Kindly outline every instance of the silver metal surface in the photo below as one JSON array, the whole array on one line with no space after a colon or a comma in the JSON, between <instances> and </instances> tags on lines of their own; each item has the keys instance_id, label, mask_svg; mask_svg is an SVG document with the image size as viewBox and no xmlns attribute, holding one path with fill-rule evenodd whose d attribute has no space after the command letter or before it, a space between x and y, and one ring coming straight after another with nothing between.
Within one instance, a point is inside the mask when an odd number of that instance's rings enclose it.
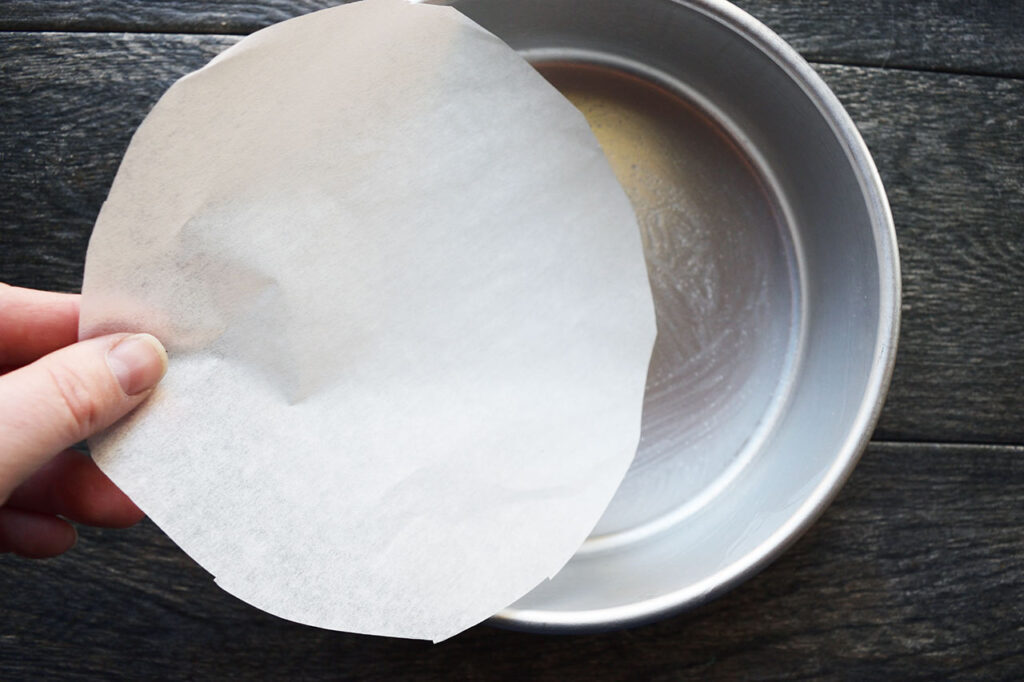
<instances>
[{"instance_id":1,"label":"silver metal surface","mask_svg":"<svg viewBox=\"0 0 1024 682\"><path fill-rule=\"evenodd\" d=\"M900 282L895 236L885 194L869 154L849 117L821 80L796 53L756 20L725 2L656 0L459 0L455 6L522 52L585 113L635 207L642 227L660 329L649 376L640 449L632 469L590 539L559 574L492 619L496 625L547 631L606 629L651 620L706 601L756 572L801 534L830 501L852 469L876 421L892 370L898 326Z\"/></svg>"}]
</instances>

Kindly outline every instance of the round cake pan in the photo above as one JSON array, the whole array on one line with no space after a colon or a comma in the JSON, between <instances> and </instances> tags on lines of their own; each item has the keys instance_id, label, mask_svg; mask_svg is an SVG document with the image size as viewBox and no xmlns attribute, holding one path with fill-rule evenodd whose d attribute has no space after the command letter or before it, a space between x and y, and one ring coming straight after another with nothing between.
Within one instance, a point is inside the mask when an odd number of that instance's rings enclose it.
<instances>
[{"instance_id":1,"label":"round cake pan","mask_svg":"<svg viewBox=\"0 0 1024 682\"><path fill-rule=\"evenodd\" d=\"M640 624L703 603L758 571L798 537L824 509L852 470L876 422L892 370L898 330L900 283L897 244L885 193L867 148L838 100L803 59L770 30L731 4L710 0L460 0L454 6L521 52L585 114L635 207L643 235L659 330L648 379L640 447L632 468L591 537L560 573L493 618L493 624L540 631L582 631Z\"/></svg>"}]
</instances>

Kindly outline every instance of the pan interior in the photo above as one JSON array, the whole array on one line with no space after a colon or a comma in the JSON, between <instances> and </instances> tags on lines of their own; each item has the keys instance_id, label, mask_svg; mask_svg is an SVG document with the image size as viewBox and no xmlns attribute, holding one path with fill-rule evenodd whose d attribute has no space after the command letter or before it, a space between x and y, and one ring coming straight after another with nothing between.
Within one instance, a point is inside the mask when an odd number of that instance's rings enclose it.
<instances>
[{"instance_id":1,"label":"pan interior","mask_svg":"<svg viewBox=\"0 0 1024 682\"><path fill-rule=\"evenodd\" d=\"M794 381L802 318L796 248L781 194L774 190L770 176L719 119L681 92L608 66L560 61L535 62L536 69L584 113L635 209L640 226L657 316L658 334L651 361L644 404L641 441L635 461L609 508L580 552L586 554L629 545L675 525L714 499L756 456L784 408Z\"/></svg>"}]
</instances>

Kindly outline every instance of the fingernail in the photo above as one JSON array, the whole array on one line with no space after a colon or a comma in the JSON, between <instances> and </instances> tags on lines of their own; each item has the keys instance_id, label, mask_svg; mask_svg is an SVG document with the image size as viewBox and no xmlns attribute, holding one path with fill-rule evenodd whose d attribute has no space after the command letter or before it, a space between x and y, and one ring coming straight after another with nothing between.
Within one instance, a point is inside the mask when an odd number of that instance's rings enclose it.
<instances>
[{"instance_id":1,"label":"fingernail","mask_svg":"<svg viewBox=\"0 0 1024 682\"><path fill-rule=\"evenodd\" d=\"M136 334L124 338L107 352L107 363L126 395L135 395L151 389L163 377L167 367L167 354L162 344L151 334Z\"/></svg>"}]
</instances>

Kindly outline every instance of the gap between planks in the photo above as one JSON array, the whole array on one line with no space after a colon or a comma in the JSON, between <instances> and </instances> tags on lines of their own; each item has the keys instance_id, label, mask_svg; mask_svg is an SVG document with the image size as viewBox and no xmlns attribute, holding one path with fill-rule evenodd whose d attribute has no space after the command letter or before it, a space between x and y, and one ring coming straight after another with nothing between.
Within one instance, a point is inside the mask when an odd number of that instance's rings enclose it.
<instances>
[{"instance_id":1,"label":"gap between planks","mask_svg":"<svg viewBox=\"0 0 1024 682\"><path fill-rule=\"evenodd\" d=\"M128 31L112 30L104 30L96 27L64 28L57 30L42 25L16 26L5 26L0 21L0 39L7 35L34 34L60 36L93 36L116 35L128 38L136 36L141 37L155 36L168 37L183 37L194 36L224 39L236 38L240 39L254 32L246 32L187 30L172 27L165 30ZM1024 81L1024 74L994 74L969 69L943 68L871 63L866 61L850 60L823 60L803 57L812 66L839 66L886 71L898 71L995 79L999 80Z\"/></svg>"}]
</instances>

